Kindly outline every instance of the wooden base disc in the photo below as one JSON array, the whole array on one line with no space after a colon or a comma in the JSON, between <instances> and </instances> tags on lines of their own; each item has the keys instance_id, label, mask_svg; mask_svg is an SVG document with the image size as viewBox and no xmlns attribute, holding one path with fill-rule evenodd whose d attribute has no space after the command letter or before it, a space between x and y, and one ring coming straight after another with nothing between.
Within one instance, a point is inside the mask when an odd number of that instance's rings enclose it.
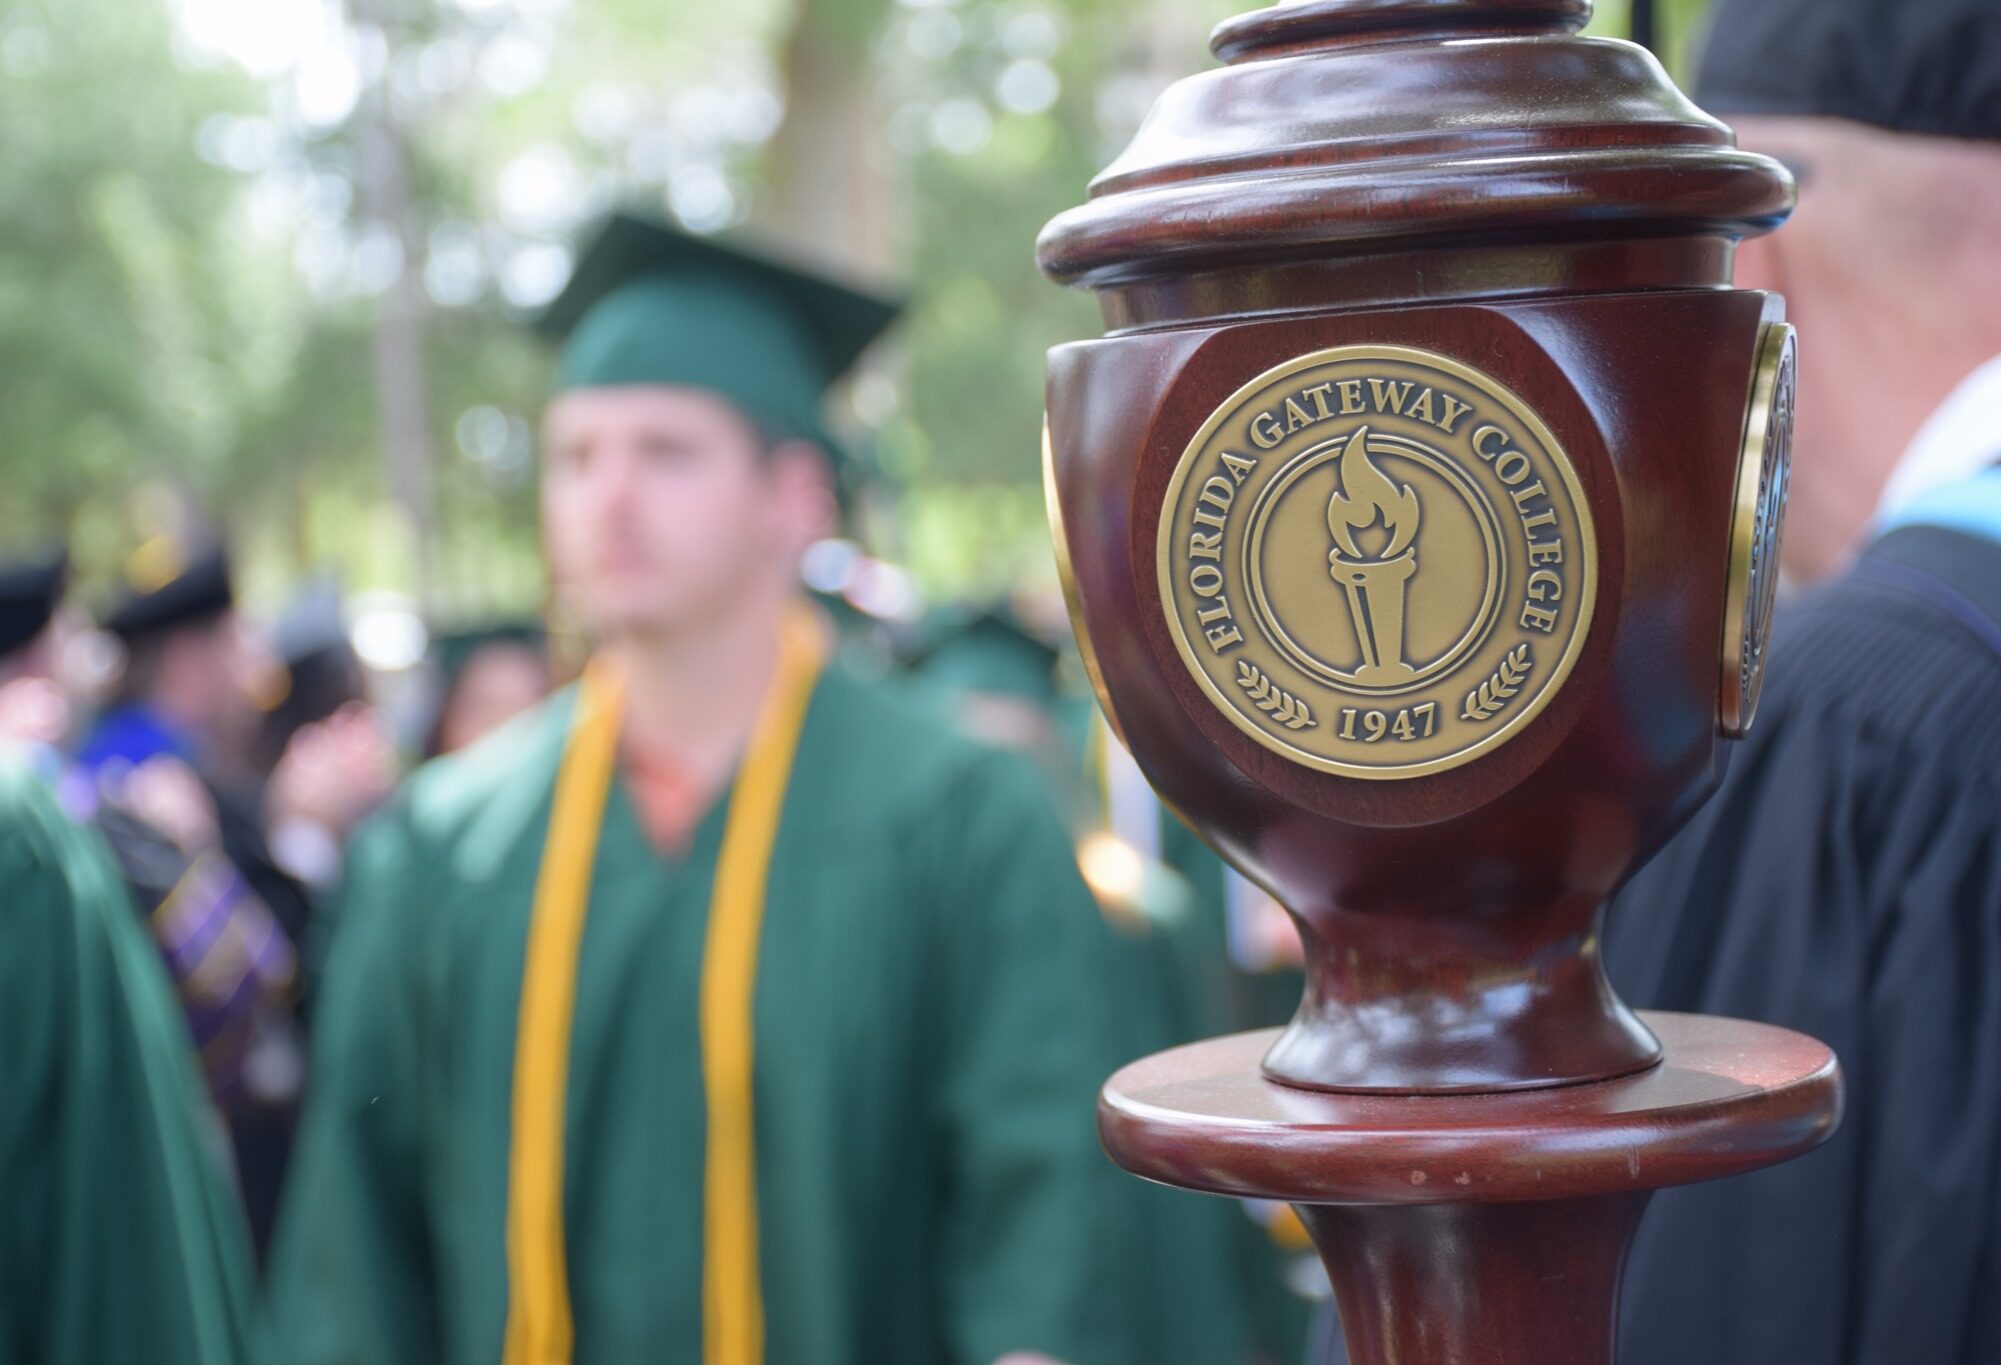
<instances>
[{"instance_id":1,"label":"wooden base disc","mask_svg":"<svg viewBox=\"0 0 2001 1365\"><path fill-rule=\"evenodd\" d=\"M1133 1063L1112 1076L1099 1099L1099 1131L1113 1159L1136 1175L1187 1189L1305 1204L1448 1204L1571 1199L1642 1191L1734 1175L1795 1157L1825 1141L1838 1121L1842 1099L1839 1069L1828 1047L1797 1032L1747 1021L1668 1013L1642 1015L1664 1046L1664 1060L1643 1072L1603 1082L1504 1093L1374 1095L1309 1091L1270 1081L1259 1068L1276 1030L1235 1035L1178 1048Z\"/></svg>"}]
</instances>

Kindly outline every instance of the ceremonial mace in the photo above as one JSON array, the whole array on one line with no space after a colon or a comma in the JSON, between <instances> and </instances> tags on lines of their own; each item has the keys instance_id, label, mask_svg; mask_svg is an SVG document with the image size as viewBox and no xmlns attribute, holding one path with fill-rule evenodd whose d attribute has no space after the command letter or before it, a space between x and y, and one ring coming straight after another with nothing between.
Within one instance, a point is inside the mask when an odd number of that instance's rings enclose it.
<instances>
[{"instance_id":1,"label":"ceremonial mace","mask_svg":"<svg viewBox=\"0 0 2001 1365\"><path fill-rule=\"evenodd\" d=\"M1789 454L1795 346L1778 296L1730 289L1734 242L1780 224L1793 200L1790 178L1688 102L1640 47L1579 36L1588 0L1297 0L1222 23L1211 45L1225 65L1167 89L1128 148L1040 238L1042 269L1098 295L1108 335L1051 352L1045 463L1052 525L1085 663L1111 723L1168 804L1298 921L1307 962L1303 1003L1286 1029L1202 1042L1133 1063L1106 1084L1098 1118L1107 1150L1132 1173L1188 1189L1292 1202L1326 1261L1356 1365L1589 1365L1611 1361L1621 1264L1652 1189L1744 1172L1814 1148L1837 1123L1841 1083L1828 1048L1789 1031L1735 1020L1630 1012L1611 992L1598 957L1599 916L1609 892L1714 789L1725 741L1750 724L1761 676Z\"/></svg>"}]
</instances>

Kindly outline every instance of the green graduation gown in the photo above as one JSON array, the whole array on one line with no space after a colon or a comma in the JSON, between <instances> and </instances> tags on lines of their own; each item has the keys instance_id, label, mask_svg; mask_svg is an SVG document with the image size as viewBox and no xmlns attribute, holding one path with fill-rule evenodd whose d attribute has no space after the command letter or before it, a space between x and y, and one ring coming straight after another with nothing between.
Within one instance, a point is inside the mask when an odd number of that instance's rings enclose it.
<instances>
[{"instance_id":1,"label":"green graduation gown","mask_svg":"<svg viewBox=\"0 0 2001 1365\"><path fill-rule=\"evenodd\" d=\"M69 823L45 788L24 771L0 759L0 1360L12 1365L226 1365L246 1359L251 1278L245 1228L223 1166L226 1142L195 1067L190 1036L153 943L97 836Z\"/></svg>"},{"instance_id":2,"label":"green graduation gown","mask_svg":"<svg viewBox=\"0 0 2001 1365\"><path fill-rule=\"evenodd\" d=\"M1118 1176L1095 1145L1094 1090L1117 1060L1099 987L1108 942L1059 825L1026 766L960 739L837 665L820 678L804 723L771 861L755 990L755 1181L767 1359L777 1365L985 1364L1009 1350L1038 1350L1081 1365L1125 1358L1113 1259ZM477 748L424 768L354 853L316 1027L316 1071L271 1273L272 1358L301 1365L494 1364L503 1352L511 1089L525 938L573 696L567 692ZM648 844L620 785L605 807L580 955L567 1088L563 1214L577 1361L700 1361L705 1105L697 1017L706 915L728 801L709 812L683 858L664 858Z\"/></svg>"},{"instance_id":3,"label":"green graduation gown","mask_svg":"<svg viewBox=\"0 0 2001 1365\"><path fill-rule=\"evenodd\" d=\"M1286 1254L1237 1201L1128 1180L1138 1250L1124 1260L1136 1292L1152 1304L1137 1324L1148 1360L1164 1365L1241 1365L1304 1359L1310 1304L1286 1287ZM1128 917L1117 936L1127 964L1121 985L1120 1013L1129 1054L1141 1056L1211 1037L1285 1022L1299 999L1297 972L1274 993L1268 976L1240 970L1230 958L1225 863L1155 800L1147 802L1154 838L1132 840L1143 852L1156 854L1183 884L1184 903L1177 913L1159 918ZM1103 743L1118 743L1105 731Z\"/></svg>"}]
</instances>

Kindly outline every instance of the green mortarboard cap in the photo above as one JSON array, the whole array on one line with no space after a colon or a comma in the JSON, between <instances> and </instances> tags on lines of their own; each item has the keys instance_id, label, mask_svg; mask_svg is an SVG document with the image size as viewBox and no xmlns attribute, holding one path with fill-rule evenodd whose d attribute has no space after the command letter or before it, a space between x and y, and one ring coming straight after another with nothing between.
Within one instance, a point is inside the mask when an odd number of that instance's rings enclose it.
<instances>
[{"instance_id":1,"label":"green mortarboard cap","mask_svg":"<svg viewBox=\"0 0 2001 1365\"><path fill-rule=\"evenodd\" d=\"M351 652L352 648L347 628L343 601L338 583L330 577L316 577L298 590L271 630L271 643L280 659L288 666L295 666L318 655Z\"/></svg>"},{"instance_id":2,"label":"green mortarboard cap","mask_svg":"<svg viewBox=\"0 0 2001 1365\"><path fill-rule=\"evenodd\" d=\"M66 549L54 547L33 555L0 563L0 656L8 655L28 644L46 628L55 615L68 580L69 561Z\"/></svg>"},{"instance_id":3,"label":"green mortarboard cap","mask_svg":"<svg viewBox=\"0 0 2001 1365\"><path fill-rule=\"evenodd\" d=\"M849 458L825 429L822 409L826 392L895 317L901 305L736 245L693 235L624 211L607 218L583 251L568 284L537 320L537 330L559 342L558 389L643 384L690 386L717 392L777 437L801 437L820 443L839 464Z\"/></svg>"},{"instance_id":4,"label":"green mortarboard cap","mask_svg":"<svg viewBox=\"0 0 2001 1365\"><path fill-rule=\"evenodd\" d=\"M927 683L950 692L1007 695L1046 705L1062 693L1056 672L1061 650L1030 631L1007 605L999 605L969 616L961 612L946 612L932 622L931 641L914 662L917 675Z\"/></svg>"},{"instance_id":5,"label":"green mortarboard cap","mask_svg":"<svg viewBox=\"0 0 2001 1365\"><path fill-rule=\"evenodd\" d=\"M539 620L522 619L487 622L434 633L431 642L431 655L440 675L448 687L455 682L473 658L488 646L501 645L518 646L539 655L545 654L547 649L546 629Z\"/></svg>"}]
</instances>

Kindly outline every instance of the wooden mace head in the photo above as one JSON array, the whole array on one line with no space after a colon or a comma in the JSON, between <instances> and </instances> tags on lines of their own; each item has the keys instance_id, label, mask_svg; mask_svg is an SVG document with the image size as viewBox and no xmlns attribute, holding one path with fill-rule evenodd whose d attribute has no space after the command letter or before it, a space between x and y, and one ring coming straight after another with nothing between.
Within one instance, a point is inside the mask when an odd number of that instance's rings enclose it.
<instances>
[{"instance_id":1,"label":"wooden mace head","mask_svg":"<svg viewBox=\"0 0 2001 1365\"><path fill-rule=\"evenodd\" d=\"M1791 209L1792 180L1775 161L1736 150L1730 130L1686 101L1650 54L1627 42L1575 37L1590 12L1586 0L1296 0L1220 24L1211 45L1228 66L1179 81L1161 96L1128 149L1090 185L1090 202L1053 220L1037 245L1040 265L1053 279L1098 290L1111 329L1122 330L1221 316L1570 291L1728 286L1732 242L1776 226Z\"/></svg>"},{"instance_id":2,"label":"wooden mace head","mask_svg":"<svg viewBox=\"0 0 2001 1365\"><path fill-rule=\"evenodd\" d=\"M1044 271L1099 294L1109 335L1051 352L1047 465L1052 521L1085 659L1112 721L1166 801L1299 918L1309 965L1302 1010L1264 1062L1274 1079L1324 1089L1479 1090L1601 1079L1651 1064L1659 1045L1607 988L1595 944L1603 898L1714 786L1723 737L1748 725L1760 673L1790 441L1792 343L1779 298L1728 289L1733 243L1781 222L1791 203L1790 178L1680 96L1652 57L1628 43L1579 37L1584 0L1301 0L1223 23L1212 44L1226 64L1165 91L1128 149L1041 238Z\"/></svg>"}]
</instances>

